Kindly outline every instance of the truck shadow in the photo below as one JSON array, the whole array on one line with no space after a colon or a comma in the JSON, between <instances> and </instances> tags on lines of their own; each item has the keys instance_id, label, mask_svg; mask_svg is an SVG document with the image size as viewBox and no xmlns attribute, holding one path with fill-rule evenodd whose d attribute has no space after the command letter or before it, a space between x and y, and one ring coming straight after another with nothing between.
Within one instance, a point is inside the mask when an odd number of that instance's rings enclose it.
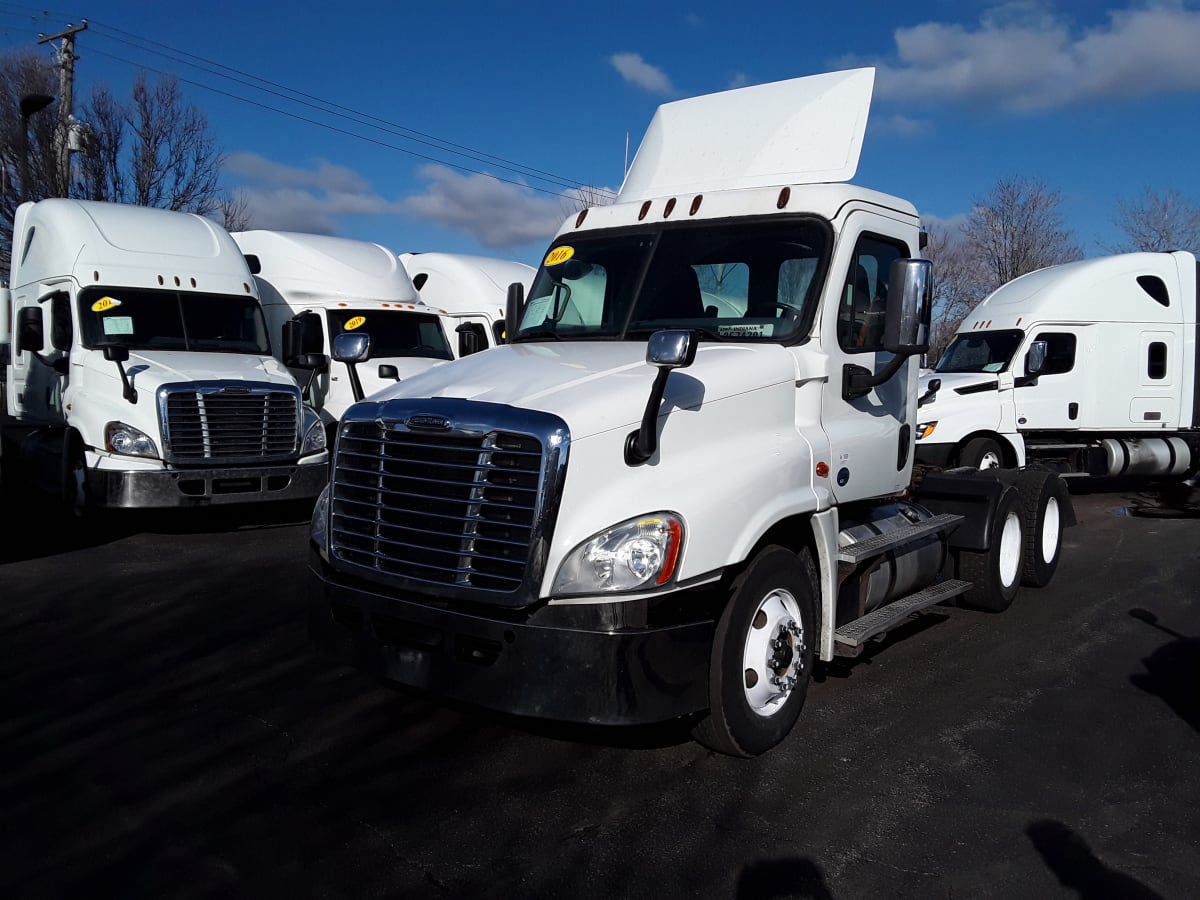
<instances>
[{"instance_id":1,"label":"truck shadow","mask_svg":"<svg viewBox=\"0 0 1200 900\"><path fill-rule=\"evenodd\" d=\"M744 867L739 874L736 887L735 900L774 900L778 898L798 898L802 900L835 900L819 867L809 858L797 857L785 859L762 860Z\"/></svg>"},{"instance_id":2,"label":"truck shadow","mask_svg":"<svg viewBox=\"0 0 1200 900\"><path fill-rule=\"evenodd\" d=\"M1146 609L1136 608L1129 611L1130 616L1167 634L1175 639L1160 647L1142 661L1147 671L1132 674L1128 680L1137 687L1160 698L1196 732L1200 734L1200 693L1196 690L1200 682L1200 638L1185 636L1160 624L1155 614Z\"/></svg>"},{"instance_id":3,"label":"truck shadow","mask_svg":"<svg viewBox=\"0 0 1200 900\"><path fill-rule=\"evenodd\" d=\"M1085 840L1061 822L1047 819L1031 822L1025 832L1040 855L1062 885L1075 891L1082 900L1163 900L1162 896L1131 876L1109 867L1095 855Z\"/></svg>"}]
</instances>

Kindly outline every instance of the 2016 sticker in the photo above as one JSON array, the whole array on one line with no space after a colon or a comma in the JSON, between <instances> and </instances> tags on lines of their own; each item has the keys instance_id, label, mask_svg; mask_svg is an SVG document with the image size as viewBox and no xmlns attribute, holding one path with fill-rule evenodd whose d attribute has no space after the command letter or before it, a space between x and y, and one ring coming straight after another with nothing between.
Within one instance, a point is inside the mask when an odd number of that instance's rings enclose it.
<instances>
[{"instance_id":1,"label":"2016 sticker","mask_svg":"<svg viewBox=\"0 0 1200 900\"><path fill-rule=\"evenodd\" d=\"M90 309L94 312L103 312L121 305L121 301L108 296L104 296L93 303Z\"/></svg>"},{"instance_id":2,"label":"2016 sticker","mask_svg":"<svg viewBox=\"0 0 1200 900\"><path fill-rule=\"evenodd\" d=\"M344 330L351 331L361 327L366 321L364 316L355 316L347 321L344 326Z\"/></svg>"},{"instance_id":3,"label":"2016 sticker","mask_svg":"<svg viewBox=\"0 0 1200 900\"><path fill-rule=\"evenodd\" d=\"M560 246L553 249L547 256L544 261L544 266L553 266L558 265L572 258L574 254L574 249L570 246Z\"/></svg>"}]
</instances>

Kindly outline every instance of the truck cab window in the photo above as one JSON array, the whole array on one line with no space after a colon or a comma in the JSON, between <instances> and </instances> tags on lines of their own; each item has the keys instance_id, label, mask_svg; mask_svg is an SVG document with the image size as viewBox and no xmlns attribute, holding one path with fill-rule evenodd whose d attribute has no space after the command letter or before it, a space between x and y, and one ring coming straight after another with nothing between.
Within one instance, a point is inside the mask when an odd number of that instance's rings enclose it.
<instances>
[{"instance_id":1,"label":"truck cab window","mask_svg":"<svg viewBox=\"0 0 1200 900\"><path fill-rule=\"evenodd\" d=\"M1069 333L1040 333L1035 336L1034 340L1046 341L1047 345L1047 351L1046 362L1041 374L1045 375L1062 374L1071 371L1074 366L1076 347L1076 335Z\"/></svg>"},{"instance_id":2,"label":"truck cab window","mask_svg":"<svg viewBox=\"0 0 1200 900\"><path fill-rule=\"evenodd\" d=\"M907 248L899 243L868 235L859 238L848 272L839 305L837 328L838 342L842 349L851 352L874 352L882 349L887 302L887 285L892 262L907 255Z\"/></svg>"}]
</instances>

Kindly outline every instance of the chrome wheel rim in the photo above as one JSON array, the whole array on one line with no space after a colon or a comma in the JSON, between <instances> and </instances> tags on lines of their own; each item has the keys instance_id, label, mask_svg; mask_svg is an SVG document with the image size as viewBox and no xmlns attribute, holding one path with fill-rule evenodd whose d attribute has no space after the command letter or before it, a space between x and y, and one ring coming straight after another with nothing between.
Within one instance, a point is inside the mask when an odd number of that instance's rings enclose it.
<instances>
[{"instance_id":1,"label":"chrome wheel rim","mask_svg":"<svg viewBox=\"0 0 1200 900\"><path fill-rule=\"evenodd\" d=\"M764 596L754 614L745 639L743 659L743 689L748 706L756 715L766 718L775 714L784 706L804 674L805 636L798 604L793 594L783 589L773 589Z\"/></svg>"}]
</instances>

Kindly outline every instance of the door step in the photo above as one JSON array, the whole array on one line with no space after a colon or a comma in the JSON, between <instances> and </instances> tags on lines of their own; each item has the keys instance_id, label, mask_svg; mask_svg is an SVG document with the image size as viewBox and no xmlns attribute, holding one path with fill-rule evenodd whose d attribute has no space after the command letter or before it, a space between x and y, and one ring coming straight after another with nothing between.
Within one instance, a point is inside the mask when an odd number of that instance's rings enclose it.
<instances>
[{"instance_id":1,"label":"door step","mask_svg":"<svg viewBox=\"0 0 1200 900\"><path fill-rule=\"evenodd\" d=\"M837 554L837 561L856 565L864 560L877 556L886 551L936 532L947 532L964 519L962 515L943 513L910 526L883 533L839 548Z\"/></svg>"},{"instance_id":2,"label":"door step","mask_svg":"<svg viewBox=\"0 0 1200 900\"><path fill-rule=\"evenodd\" d=\"M931 586L919 592L885 605L862 617L849 622L834 631L834 641L852 648L861 648L869 639L892 628L913 613L966 592L972 586L971 582L954 579L950 579Z\"/></svg>"}]
</instances>

